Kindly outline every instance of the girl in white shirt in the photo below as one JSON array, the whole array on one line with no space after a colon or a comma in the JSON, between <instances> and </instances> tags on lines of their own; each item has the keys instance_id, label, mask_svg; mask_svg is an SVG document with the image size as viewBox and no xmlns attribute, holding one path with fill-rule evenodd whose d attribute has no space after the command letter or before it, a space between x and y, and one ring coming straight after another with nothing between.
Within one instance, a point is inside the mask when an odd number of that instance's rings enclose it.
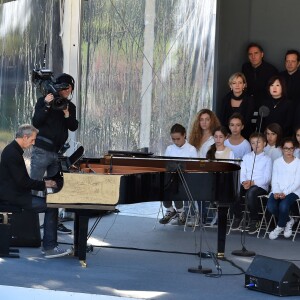
<instances>
[{"instance_id":1,"label":"girl in white shirt","mask_svg":"<svg viewBox=\"0 0 300 300\"><path fill-rule=\"evenodd\" d=\"M269 238L273 240L277 238L279 234L283 232L285 238L289 238L292 234L292 228L294 224L294 219L289 217L291 207L300 196L300 160L293 155L295 149L296 143L293 138L284 138L281 144L283 152L283 156L274 161L273 168L271 186L273 187L267 203L267 210L278 219L277 227L269 234Z\"/></svg>"},{"instance_id":2,"label":"girl in white shirt","mask_svg":"<svg viewBox=\"0 0 300 300\"><path fill-rule=\"evenodd\" d=\"M268 125L267 126L264 132L264 133L267 139L267 145L264 149L265 154L269 156L272 160L273 162L278 158L282 156L282 151L280 147L279 147L282 137L282 130L281 126L277 123L272 123Z\"/></svg>"},{"instance_id":3,"label":"girl in white shirt","mask_svg":"<svg viewBox=\"0 0 300 300\"><path fill-rule=\"evenodd\" d=\"M231 149L225 146L224 142L228 135L228 132L225 126L218 126L213 132L214 144L212 145L211 146L206 155L206 158L213 160L216 159L234 159L234 155ZM218 214L216 211L215 215L210 224L211 226L215 224L217 224L216 223L218 219Z\"/></svg>"},{"instance_id":4,"label":"girl in white shirt","mask_svg":"<svg viewBox=\"0 0 300 300\"><path fill-rule=\"evenodd\" d=\"M225 126L218 126L213 132L214 144L212 145L211 146L206 155L206 158L211 159L234 159L234 155L232 150L224 145L224 141L225 141L228 135L228 132Z\"/></svg>"},{"instance_id":5,"label":"girl in white shirt","mask_svg":"<svg viewBox=\"0 0 300 300\"><path fill-rule=\"evenodd\" d=\"M251 147L249 142L241 135L241 131L243 130L244 126L244 120L243 116L239 113L234 113L229 119L229 128L231 132L231 134L228 139L225 140L224 145L228 147L233 151L235 159L242 159L244 155L251 152Z\"/></svg>"},{"instance_id":6,"label":"girl in white shirt","mask_svg":"<svg viewBox=\"0 0 300 300\"><path fill-rule=\"evenodd\" d=\"M197 157L197 151L195 147L190 144L186 141L186 130L181 124L176 124L172 126L170 133L173 143L173 144L168 146L165 152L165 156L195 158ZM174 220L174 224L179 225L184 225L186 221L186 218L183 206L183 201L174 201L175 209L171 201L164 201L163 204L166 209L166 212L163 218L158 221L162 224L168 224L172 219L176 219ZM177 184L172 176L170 179L170 183Z\"/></svg>"}]
</instances>

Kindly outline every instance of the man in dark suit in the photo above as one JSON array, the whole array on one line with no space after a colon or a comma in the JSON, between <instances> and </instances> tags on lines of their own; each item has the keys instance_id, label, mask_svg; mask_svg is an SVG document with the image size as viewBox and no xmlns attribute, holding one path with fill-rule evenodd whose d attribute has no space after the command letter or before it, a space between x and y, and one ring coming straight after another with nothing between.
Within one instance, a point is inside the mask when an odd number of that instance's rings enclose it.
<instances>
[{"instance_id":1,"label":"man in dark suit","mask_svg":"<svg viewBox=\"0 0 300 300\"><path fill-rule=\"evenodd\" d=\"M300 55L299 51L290 49L286 52L285 57L285 66L286 70L279 73L284 79L286 84L287 92L287 96L289 100L291 100L294 112L294 119L293 124L294 128L298 128L300 125L300 72L299 68L300 62Z\"/></svg>"},{"instance_id":2,"label":"man in dark suit","mask_svg":"<svg viewBox=\"0 0 300 300\"><path fill-rule=\"evenodd\" d=\"M5 147L1 155L0 168L0 201L6 204L17 206L27 210L33 210L38 213L45 212L43 244L43 249L42 251L46 258L53 258L67 255L71 253L70 249L65 250L58 247L57 238L57 228L58 208L47 208L46 199L41 197L32 196L31 190L45 191L46 188L51 188L56 187L56 182L52 180L34 180L29 177L23 156L24 150L29 148L34 144L38 131L34 126L27 124L19 126L15 140Z\"/></svg>"},{"instance_id":3,"label":"man in dark suit","mask_svg":"<svg viewBox=\"0 0 300 300\"><path fill-rule=\"evenodd\" d=\"M272 76L277 74L278 70L272 65L264 60L264 53L263 49L259 44L255 43L250 43L247 47L247 53L249 62L244 63L242 67L242 71L246 77L247 85L247 93L253 97L255 104L255 109L257 112L267 94L267 87L268 81Z\"/></svg>"},{"instance_id":4,"label":"man in dark suit","mask_svg":"<svg viewBox=\"0 0 300 300\"><path fill-rule=\"evenodd\" d=\"M292 101L295 105L299 103L300 103L300 72L298 68L299 68L300 62L300 53L296 50L288 50L285 55L285 66L286 70L281 72L280 72L279 76L280 74L285 80L287 91L287 93L288 99Z\"/></svg>"}]
</instances>

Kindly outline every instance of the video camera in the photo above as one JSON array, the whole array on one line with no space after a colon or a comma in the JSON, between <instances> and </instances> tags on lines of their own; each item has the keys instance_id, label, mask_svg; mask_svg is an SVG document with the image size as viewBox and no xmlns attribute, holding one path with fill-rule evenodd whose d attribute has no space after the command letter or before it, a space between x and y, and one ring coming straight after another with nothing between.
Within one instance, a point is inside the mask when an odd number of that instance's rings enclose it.
<instances>
[{"instance_id":1,"label":"video camera","mask_svg":"<svg viewBox=\"0 0 300 300\"><path fill-rule=\"evenodd\" d=\"M33 69L32 72L32 81L37 87L40 91L44 97L48 94L51 93L53 94L54 98L50 103L51 107L56 110L63 110L67 108L68 104L68 99L64 98L59 95L59 91L68 89L69 87L69 83L58 83L56 78L56 81L53 76L53 72L51 70L42 68L43 69Z\"/></svg>"}]
</instances>

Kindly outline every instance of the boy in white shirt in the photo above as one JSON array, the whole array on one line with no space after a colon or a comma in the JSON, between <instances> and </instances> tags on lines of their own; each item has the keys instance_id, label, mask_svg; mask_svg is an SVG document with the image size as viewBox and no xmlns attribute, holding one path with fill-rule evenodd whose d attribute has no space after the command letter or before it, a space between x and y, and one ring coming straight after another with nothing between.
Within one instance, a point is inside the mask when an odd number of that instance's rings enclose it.
<instances>
[{"instance_id":1,"label":"boy in white shirt","mask_svg":"<svg viewBox=\"0 0 300 300\"><path fill-rule=\"evenodd\" d=\"M241 171L240 176L241 188L240 195L245 196L245 200L250 213L249 234L253 234L258 231L260 224L258 212L259 210L259 200L257 196L266 195L268 192L271 180L272 168L272 159L264 153L264 148L266 145L266 139L264 135L260 133L252 133L249 139L253 151L243 156L243 160L241 164ZM233 206L234 221L231 228L233 230L239 230L242 219L242 215L241 198Z\"/></svg>"},{"instance_id":2,"label":"boy in white shirt","mask_svg":"<svg viewBox=\"0 0 300 300\"><path fill-rule=\"evenodd\" d=\"M172 126L170 133L173 143L173 144L168 146L165 152L165 156L179 157L196 158L197 156L197 151L195 147L190 144L186 141L186 130L181 124L176 124ZM184 225L186 221L186 218L183 206L183 201L174 201L175 209L173 206L171 201L164 201L163 204L166 209L165 216L158 221L162 224L168 224L172 219L176 219L174 220L174 224L179 225ZM174 185L179 184L179 181L175 181L170 183ZM170 182L174 179L170 177Z\"/></svg>"}]
</instances>

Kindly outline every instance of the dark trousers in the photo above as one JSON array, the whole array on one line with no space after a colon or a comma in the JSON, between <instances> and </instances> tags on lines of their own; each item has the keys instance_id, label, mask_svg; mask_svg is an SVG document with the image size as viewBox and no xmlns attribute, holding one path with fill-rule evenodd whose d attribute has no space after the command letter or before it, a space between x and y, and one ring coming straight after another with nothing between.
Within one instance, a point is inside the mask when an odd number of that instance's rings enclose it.
<instances>
[{"instance_id":1,"label":"dark trousers","mask_svg":"<svg viewBox=\"0 0 300 300\"><path fill-rule=\"evenodd\" d=\"M54 248L58 245L57 240L57 229L58 213L58 209L56 208L48 208L46 204L46 199L42 197L38 197L34 196L32 198L32 206L31 210L37 213L45 213L44 222L43 248L45 250L53 249Z\"/></svg>"},{"instance_id":2,"label":"dark trousers","mask_svg":"<svg viewBox=\"0 0 300 300\"><path fill-rule=\"evenodd\" d=\"M258 197L259 196L266 195L267 191L255 185L250 187L248 190L245 190L243 186L241 184L240 193L240 198L233 205L233 213L235 217L236 218L241 219L242 217L242 208L243 196L245 196L245 202L250 213L250 219L256 221L260 218L259 217L258 213L260 208L260 201Z\"/></svg>"}]
</instances>

